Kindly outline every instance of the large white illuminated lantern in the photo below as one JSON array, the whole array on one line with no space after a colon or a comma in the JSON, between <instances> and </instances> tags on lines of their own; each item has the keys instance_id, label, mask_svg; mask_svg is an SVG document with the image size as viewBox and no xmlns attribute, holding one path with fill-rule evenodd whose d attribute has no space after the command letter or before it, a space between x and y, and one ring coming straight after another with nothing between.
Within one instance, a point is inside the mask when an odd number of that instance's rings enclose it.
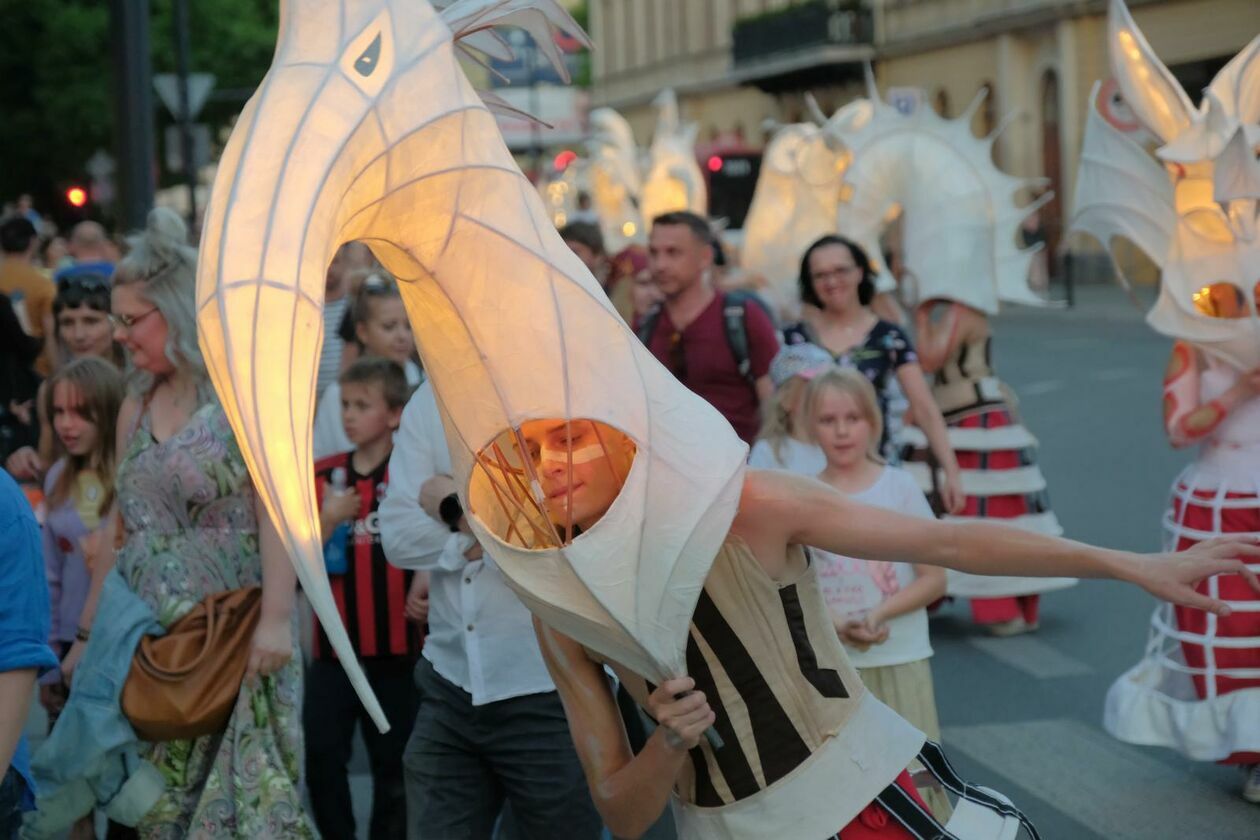
<instances>
[{"instance_id":1,"label":"large white illuminated lantern","mask_svg":"<svg viewBox=\"0 0 1260 840\"><path fill-rule=\"evenodd\" d=\"M650 150L650 166L644 182L640 207L643 219L649 226L655 218L670 212L689 211L702 217L706 216L708 203L706 181L696 160L695 143L698 131L698 125L681 122L676 95L672 89L665 89L657 98L658 120Z\"/></svg>"},{"instance_id":2,"label":"large white illuminated lantern","mask_svg":"<svg viewBox=\"0 0 1260 840\"><path fill-rule=\"evenodd\" d=\"M206 220L198 274L198 323L204 356L254 480L337 653L379 724L384 723L341 628L324 573L312 474L312 423L317 365L322 341L325 270L339 245L364 240L396 277L441 409L461 496L478 536L528 606L555 628L652 679L684 674L687 627L705 577L735 514L746 449L718 412L678 383L627 329L592 276L560 239L537 193L515 164L487 108L456 63L457 43L498 50L492 26L525 26L553 60L551 27L582 33L553 0L457 0L438 13L424 0L294 0L282 3L280 37L271 69L246 107L223 154ZM625 486L602 519L579 536L546 520L538 479L522 451L521 425L538 419L595 420L602 452L620 452ZM585 450L568 452L572 463L591 456Z\"/></svg>"},{"instance_id":3,"label":"large white illuminated lantern","mask_svg":"<svg viewBox=\"0 0 1260 840\"><path fill-rule=\"evenodd\" d=\"M870 118L870 102L858 100L841 109L829 120L816 116L818 124L793 124L779 128L765 150L753 198L744 223L740 265L767 278L769 293L777 310L792 321L799 309L797 282L801 257L810 244L825 235L836 233L835 218L840 201L843 176L852 156L839 140L838 132L827 132L827 123L846 124Z\"/></svg>"},{"instance_id":4,"label":"large white illuminated lantern","mask_svg":"<svg viewBox=\"0 0 1260 840\"><path fill-rule=\"evenodd\" d=\"M867 77L869 108L863 118L828 122L827 129L851 154L835 219L837 230L860 244L875 259L881 254L879 238L890 217L901 214L903 259L906 272L913 276L920 300L939 298L958 301L990 315L997 313L1000 302L1040 305L1046 302L1028 286L1030 263L1041 246L1020 247L1017 234L1024 219L1052 198L1047 192L1031 203L1017 204L1018 196L1042 185L1042 180L1017 178L999 170L993 162L992 146L1013 115L1002 121L987 138L974 137L970 121L988 93L982 90L958 119L945 119L926 106L905 113L881 99L868 69Z\"/></svg>"},{"instance_id":5,"label":"large white illuminated lantern","mask_svg":"<svg viewBox=\"0 0 1260 840\"><path fill-rule=\"evenodd\" d=\"M640 154L630 126L623 116L611 108L595 108L590 115L590 136L587 142L589 158L589 180L592 205L599 219L606 250L609 254L617 254L628 246L646 243L646 233L639 207L642 189Z\"/></svg>"},{"instance_id":6,"label":"large white illuminated lantern","mask_svg":"<svg viewBox=\"0 0 1260 840\"><path fill-rule=\"evenodd\" d=\"M1111 247L1125 239L1142 250L1161 270L1159 297L1146 318L1156 331L1195 346L1204 358L1180 345L1172 354L1165 391L1165 422L1187 431L1183 442L1198 442L1196 454L1175 479L1162 521L1166 547L1174 549L1222 536L1253 538L1260 499L1260 399L1246 397L1226 410L1215 401L1260 364L1260 241L1257 237L1256 201L1260 196L1260 168L1255 157L1260 128L1260 36L1253 40L1215 76L1197 109L1152 50L1121 1L1113 0L1109 9L1108 46L1113 79L1095 85L1086 127L1072 226ZM1162 603L1153 610L1144 657L1113 682L1104 705L1103 725L1108 732L1125 742L1173 748L1194 759L1233 763L1260 749L1260 690L1254 652L1260 648L1256 599L1239 576L1221 575L1204 582L1204 592L1229 604L1231 616L1214 616ZM1183 381L1194 370L1193 390Z\"/></svg>"},{"instance_id":7,"label":"large white illuminated lantern","mask_svg":"<svg viewBox=\"0 0 1260 840\"><path fill-rule=\"evenodd\" d=\"M1160 293L1146 320L1160 333L1187 341L1244 372L1260 365L1260 240L1257 236L1256 200L1260 197L1260 170L1254 154L1260 135L1260 41L1257 37L1221 70L1204 93L1201 105L1195 109L1181 87L1154 53L1121 0L1111 0L1108 29L1108 44L1114 83L1096 83L1091 100L1074 204L1073 229L1091 234L1109 248L1120 238L1136 244L1161 270ZM1154 159L1142 144L1142 135L1154 137Z\"/></svg>"}]
</instances>

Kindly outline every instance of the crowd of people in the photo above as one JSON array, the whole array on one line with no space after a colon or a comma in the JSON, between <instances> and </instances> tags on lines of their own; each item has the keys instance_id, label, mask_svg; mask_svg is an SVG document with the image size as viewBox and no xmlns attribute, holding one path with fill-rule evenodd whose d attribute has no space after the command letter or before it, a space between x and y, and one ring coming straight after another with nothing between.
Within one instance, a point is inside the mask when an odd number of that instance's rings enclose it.
<instances>
[{"instance_id":1,"label":"crowd of people","mask_svg":"<svg viewBox=\"0 0 1260 840\"><path fill-rule=\"evenodd\" d=\"M757 753L755 709L721 709L714 676L735 667L719 650L699 651L692 676L654 686L535 622L478 541L461 505L435 393L424 375L398 285L362 243L343 246L327 271L314 441L314 483L332 597L391 727L380 734L362 707L323 630L302 605L292 569L209 381L196 337L195 252L177 215L155 209L145 229L117 246L96 223L82 222L61 242L25 202L0 223L0 457L0 542L10 554L0 586L0 838L16 836L24 811L31 836L95 837L95 811L109 819L109 837L355 837L348 769L356 729L362 734L373 778L370 837L521 837L673 836L665 803L677 784L700 806L738 801L827 751L821 743L777 743L755 775L733 757ZM822 692L779 711L823 729L855 718L888 728L888 749L869 759L891 765L902 800L947 822L952 805L903 746L913 739L849 694L856 682L933 740L939 738L928 616L949 594L971 594L974 620L1001 636L1037 630L1040 585L1025 577L998 593L950 587L929 537L858 535L820 521L845 517L845 499L915 518L1001 519L1032 535L1057 533L1030 439L991 366L987 320L961 303L928 302L903 319L899 303L876 296L871 259L854 241L827 235L801 254L799 320L772 310L730 264L707 219L680 211L654 219L647 246L607 255L597 224L574 221L560 235L607 290L611 303L660 363L721 413L751 449L752 483L760 504L743 508L714 566L722 580L694 619L706 639L722 615L736 616L755 671L781 668L768 651L799 648L801 637L745 619L784 596L766 582L813 565L827 614L801 613L801 627L833 634L848 656L820 647L813 673L780 676ZM199 736L148 742L123 725L120 697L140 634L174 625L219 592L256 588L261 592L243 674L224 723ZM1067 574L1100 575L1105 555L1014 537L994 537L1006 564L958 560L969 572L1036 571L1033 555L1047 553ZM842 839L911 837L875 790ZM577 461L568 438L567 479L580 467L611 496L556 520L582 529L596 523L620 488ZM19 737L36 678L51 733L33 758ZM523 428L544 482L560 480L547 429ZM1254 376L1237 384L1225 412L1258 399ZM1249 754L1246 796L1260 802L1259 755ZM702 735L711 726L733 747L716 753ZM783 473L817 479L835 495Z\"/></svg>"}]
</instances>

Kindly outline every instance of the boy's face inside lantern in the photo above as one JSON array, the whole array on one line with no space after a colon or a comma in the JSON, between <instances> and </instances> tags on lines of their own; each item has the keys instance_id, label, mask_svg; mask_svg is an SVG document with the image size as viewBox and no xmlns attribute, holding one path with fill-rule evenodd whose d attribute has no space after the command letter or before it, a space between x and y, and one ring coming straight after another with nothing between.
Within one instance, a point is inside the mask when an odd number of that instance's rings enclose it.
<instances>
[{"instance_id":1,"label":"boy's face inside lantern","mask_svg":"<svg viewBox=\"0 0 1260 840\"><path fill-rule=\"evenodd\" d=\"M610 443L591 420L537 420L522 424L521 435L542 489L548 518L557 526L567 529L570 523L584 530L590 529L608 509L619 494L625 475L614 467L614 455L608 446L626 442L624 436L614 432L616 438Z\"/></svg>"},{"instance_id":2,"label":"boy's face inside lantern","mask_svg":"<svg viewBox=\"0 0 1260 840\"><path fill-rule=\"evenodd\" d=\"M478 463L490 483L491 493L481 498L495 500L511 524L500 534L506 541L534 548L570 542L574 537L594 526L612 505L621 491L635 454L635 446L627 436L610 425L587 419L548 418L524 422L518 432L507 431L481 453ZM484 503L474 499L474 511L481 515Z\"/></svg>"}]
</instances>

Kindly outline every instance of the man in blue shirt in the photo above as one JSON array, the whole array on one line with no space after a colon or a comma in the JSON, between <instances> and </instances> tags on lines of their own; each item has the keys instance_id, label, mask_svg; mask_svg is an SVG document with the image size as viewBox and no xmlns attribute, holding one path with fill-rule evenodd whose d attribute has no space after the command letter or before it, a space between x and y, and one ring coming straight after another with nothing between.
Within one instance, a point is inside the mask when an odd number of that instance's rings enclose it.
<instances>
[{"instance_id":1,"label":"man in blue shirt","mask_svg":"<svg viewBox=\"0 0 1260 840\"><path fill-rule=\"evenodd\" d=\"M34 808L34 790L30 780L29 758L23 734L34 684L38 675L57 665L57 660L47 643L50 629L50 604L41 550L40 530L27 499L8 473L0 469L0 840L17 838L23 811Z\"/></svg>"}]
</instances>

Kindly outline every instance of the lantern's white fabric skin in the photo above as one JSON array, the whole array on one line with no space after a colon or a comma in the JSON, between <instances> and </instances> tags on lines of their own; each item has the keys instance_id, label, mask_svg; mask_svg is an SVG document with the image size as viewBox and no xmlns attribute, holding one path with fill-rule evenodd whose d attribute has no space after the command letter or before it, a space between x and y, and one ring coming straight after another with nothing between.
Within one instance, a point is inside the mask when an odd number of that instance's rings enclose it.
<instances>
[{"instance_id":1,"label":"lantern's white fabric skin","mask_svg":"<svg viewBox=\"0 0 1260 840\"><path fill-rule=\"evenodd\" d=\"M593 207L598 215L607 253L613 256L632 244L646 244L646 231L638 205L642 190L640 153L628 122L615 110L606 107L594 109L590 114L591 136L587 142L590 158L588 175Z\"/></svg>"},{"instance_id":2,"label":"lantern's white fabric skin","mask_svg":"<svg viewBox=\"0 0 1260 840\"><path fill-rule=\"evenodd\" d=\"M808 246L824 235L836 233L835 218L839 202L844 171L850 161L846 152L819 127L807 124L792 124L779 129L765 151L753 198L745 221L741 258L741 266L766 278L777 308L789 318L799 311L798 275L801 257ZM866 100L857 100L844 110L870 108Z\"/></svg>"},{"instance_id":3,"label":"lantern's white fabric skin","mask_svg":"<svg viewBox=\"0 0 1260 840\"><path fill-rule=\"evenodd\" d=\"M1112 0L1109 11L1108 42L1112 73L1137 123L1156 137L1158 163L1100 111L1113 105L1102 98L1100 86L1094 88L1079 173L1072 228L1095 236L1108 248L1118 235L1133 240L1161 269L1160 294L1146 320L1161 334L1186 340L1245 372L1260 364L1260 314L1256 310L1257 280L1260 276L1260 239L1257 235L1256 198L1260 196L1260 171L1246 144L1260 129L1260 35L1222 69L1207 90L1198 110L1150 47L1121 0ZM1222 282L1234 284L1247 302L1248 318L1213 318L1196 310L1193 296L1205 285Z\"/></svg>"},{"instance_id":4,"label":"lantern's white fabric skin","mask_svg":"<svg viewBox=\"0 0 1260 840\"><path fill-rule=\"evenodd\" d=\"M695 143L698 127L695 123L681 123L676 96L672 89L666 89L657 97L658 121L650 150L650 167L643 186L641 204L642 219L650 225L655 218L666 213L686 210L703 217L707 215L707 191L706 182L695 157Z\"/></svg>"},{"instance_id":5,"label":"lantern's white fabric skin","mask_svg":"<svg viewBox=\"0 0 1260 840\"><path fill-rule=\"evenodd\" d=\"M956 300L988 314L996 314L1000 301L1036 305L1046 302L1027 285L1030 263L1040 246L1024 249L1017 244L1019 228L1024 218L1051 198L1048 193L1030 205L1016 206L1016 194L1039 183L1005 174L992 163L992 146L1009 117L988 138L978 139L970 132L972 116L985 99L983 90L958 119L944 120L929 107L920 107L908 116L881 100L868 74L870 116L844 124L829 120L827 128L847 149L853 158L846 170L836 221L838 231L860 243L870 255L880 255L879 238L890 211L900 206L903 228L903 263L916 281L920 301L935 298Z\"/></svg>"},{"instance_id":6,"label":"lantern's white fabric skin","mask_svg":"<svg viewBox=\"0 0 1260 840\"><path fill-rule=\"evenodd\" d=\"M736 510L746 448L717 412L674 380L624 326L593 278L559 238L538 195L513 162L491 115L458 67L451 36L473 35L493 50L489 27L503 23L525 26L548 49L552 25L582 33L554 0L460 0L438 13L422 0L296 0L282 4L280 35L272 67L242 114L222 157L206 218L198 270L198 330L207 364L261 497L276 524L312 604L361 697L382 730L386 722L357 664L332 600L323 564L313 481L311 433L326 268L340 243L363 239L398 279L421 352L443 411L456 476L467 508L491 515L467 490L476 452L505 430L533 418L595 418L625 431L639 448L627 486L605 519L566 549L532 553L504 545L479 521L474 527L511 582L540 617L586 644L656 679L684 673L684 644L695 599Z\"/></svg>"}]
</instances>

